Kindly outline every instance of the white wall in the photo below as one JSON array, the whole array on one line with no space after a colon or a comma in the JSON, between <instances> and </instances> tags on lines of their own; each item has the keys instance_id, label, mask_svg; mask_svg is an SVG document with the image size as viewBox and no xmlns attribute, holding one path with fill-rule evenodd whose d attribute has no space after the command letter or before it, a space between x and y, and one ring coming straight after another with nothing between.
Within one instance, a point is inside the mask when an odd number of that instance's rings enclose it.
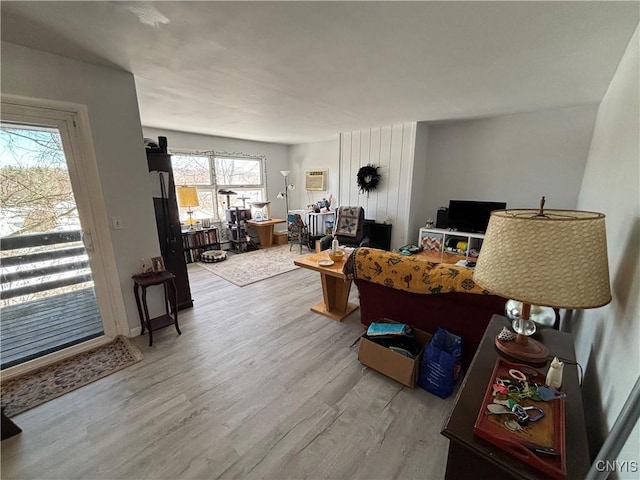
<instances>
[{"instance_id":1,"label":"white wall","mask_svg":"<svg viewBox=\"0 0 640 480\"><path fill-rule=\"evenodd\" d=\"M412 179L410 207L408 221L409 237L407 243L419 245L418 238L419 228L424 227L428 218L432 218L435 222L435 215L428 208L428 189L425 188L424 181L427 174L429 130L429 126L427 122L417 122Z\"/></svg>"},{"instance_id":2,"label":"white wall","mask_svg":"<svg viewBox=\"0 0 640 480\"><path fill-rule=\"evenodd\" d=\"M564 324L574 332L578 360L585 368L585 379L583 387L592 453L596 454L614 423L632 387L640 375L640 279L639 253L640 245L640 164L639 35L637 29L599 108L592 141L577 204L579 209L605 212L612 296L612 301L607 307L579 312ZM636 424L635 429L618 460L639 461L640 443L640 427ZM637 474L619 475L623 478L637 478Z\"/></svg>"},{"instance_id":3,"label":"white wall","mask_svg":"<svg viewBox=\"0 0 640 480\"><path fill-rule=\"evenodd\" d=\"M418 233L409 232L409 217L416 134L416 122L374 128L344 133L341 134L340 155L340 183L339 198L341 206L364 206L366 218L381 222L389 219L392 224L391 249L397 248L409 242L414 243ZM377 189L367 195L359 192L356 179L359 168L369 163L380 167L381 180Z\"/></svg>"},{"instance_id":4,"label":"white wall","mask_svg":"<svg viewBox=\"0 0 640 480\"><path fill-rule=\"evenodd\" d=\"M461 121L438 123L419 122L345 133L341 134L340 175L340 204L363 205L367 217L381 221L390 216L393 226L392 248L417 241L418 228L424 225L429 217L435 220L437 208L448 205L450 199L493 201L506 201L510 208L537 208L541 196L546 195L546 208L575 208L597 111L597 105L576 107ZM355 180L358 168L368 163L379 165L382 176L380 187L368 196L359 193Z\"/></svg>"},{"instance_id":5,"label":"white wall","mask_svg":"<svg viewBox=\"0 0 640 480\"><path fill-rule=\"evenodd\" d=\"M139 328L139 321L133 293L131 275L139 271L141 257L155 256L160 254L150 189L134 80L130 73L90 64L8 43L2 41L2 81L1 85L2 93L40 99L81 104L87 107L104 200L108 217L120 216L125 227L121 230L110 231L116 258L116 264L129 327Z\"/></svg>"},{"instance_id":6,"label":"white wall","mask_svg":"<svg viewBox=\"0 0 640 480\"><path fill-rule=\"evenodd\" d=\"M295 185L296 189L290 193L289 200L290 209L304 209L308 205L333 195L332 209L340 205L338 196L339 188L339 137L336 138L328 141L291 145L289 152L289 167L290 173L289 182ZM305 174L306 170L328 170L327 191L311 191L307 192L304 188L305 182ZM283 188L285 182L281 182Z\"/></svg>"},{"instance_id":7,"label":"white wall","mask_svg":"<svg viewBox=\"0 0 640 480\"><path fill-rule=\"evenodd\" d=\"M166 136L169 150L190 151L209 151L239 153L255 155L262 155L266 157L267 181L267 200L271 201L270 208L271 216L275 218L285 218L285 207L284 200L279 200L275 197L284 185L280 171L289 169L288 145L279 144L205 135L146 127L143 127L144 137L156 139L160 136Z\"/></svg>"},{"instance_id":8,"label":"white wall","mask_svg":"<svg viewBox=\"0 0 640 480\"><path fill-rule=\"evenodd\" d=\"M536 208L542 195L546 196L546 208L575 208L581 181L589 149L597 107L594 105L501 116L483 119L430 124L425 184L428 215L435 220L437 209L442 206L448 206L450 200L506 201L509 208Z\"/></svg>"}]
</instances>

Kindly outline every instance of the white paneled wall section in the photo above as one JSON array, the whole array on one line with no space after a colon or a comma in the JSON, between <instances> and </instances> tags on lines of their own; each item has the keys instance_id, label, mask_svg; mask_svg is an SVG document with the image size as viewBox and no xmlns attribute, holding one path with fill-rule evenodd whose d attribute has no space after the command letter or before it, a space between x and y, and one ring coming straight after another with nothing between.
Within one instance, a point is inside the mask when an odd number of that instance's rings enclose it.
<instances>
[{"instance_id":1,"label":"white paneled wall section","mask_svg":"<svg viewBox=\"0 0 640 480\"><path fill-rule=\"evenodd\" d=\"M409 238L414 238L410 233L409 217L416 134L416 122L342 133L340 137L340 171L339 206L362 206L365 210L366 219L374 219L379 222L389 221L393 224L391 247L396 248L409 242ZM377 189L369 194L359 192L356 179L359 168L370 163L378 167L382 178Z\"/></svg>"}]
</instances>

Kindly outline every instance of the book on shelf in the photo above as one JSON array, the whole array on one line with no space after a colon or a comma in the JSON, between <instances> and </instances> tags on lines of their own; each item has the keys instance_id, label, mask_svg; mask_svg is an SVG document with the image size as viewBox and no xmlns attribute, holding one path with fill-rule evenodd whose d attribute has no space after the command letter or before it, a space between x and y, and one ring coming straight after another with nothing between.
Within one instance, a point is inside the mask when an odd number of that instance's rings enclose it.
<instances>
[{"instance_id":1,"label":"book on shelf","mask_svg":"<svg viewBox=\"0 0 640 480\"><path fill-rule=\"evenodd\" d=\"M204 251L214 249L220 249L219 237L217 228L211 228L202 230L186 231L182 231L182 238L185 261L188 263L199 261L201 253Z\"/></svg>"}]
</instances>

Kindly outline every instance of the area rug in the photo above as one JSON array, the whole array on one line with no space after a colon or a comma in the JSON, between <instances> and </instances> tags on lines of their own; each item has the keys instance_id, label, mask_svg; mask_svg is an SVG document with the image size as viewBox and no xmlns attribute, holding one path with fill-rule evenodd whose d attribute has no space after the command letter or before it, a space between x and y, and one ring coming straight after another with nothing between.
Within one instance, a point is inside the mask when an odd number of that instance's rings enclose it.
<instances>
[{"instance_id":1,"label":"area rug","mask_svg":"<svg viewBox=\"0 0 640 480\"><path fill-rule=\"evenodd\" d=\"M290 252L290 246L286 244L244 253L228 256L227 260L217 263L205 263L199 262L198 265L216 275L238 286L243 287L298 268L293 262L299 256L311 253L304 245L301 254L299 245L294 245Z\"/></svg>"},{"instance_id":2,"label":"area rug","mask_svg":"<svg viewBox=\"0 0 640 480\"><path fill-rule=\"evenodd\" d=\"M9 417L13 416L102 378L142 360L142 354L127 338L119 336L110 343L93 349L6 381L2 381L1 390L1 405L6 408L4 413Z\"/></svg>"}]
</instances>

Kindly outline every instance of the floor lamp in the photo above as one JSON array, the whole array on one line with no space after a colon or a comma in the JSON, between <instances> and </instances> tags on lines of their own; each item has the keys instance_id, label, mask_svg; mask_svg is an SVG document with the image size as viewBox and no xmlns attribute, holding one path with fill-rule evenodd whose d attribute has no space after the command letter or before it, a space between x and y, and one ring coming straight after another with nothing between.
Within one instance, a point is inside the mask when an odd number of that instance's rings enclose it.
<instances>
[{"instance_id":1,"label":"floor lamp","mask_svg":"<svg viewBox=\"0 0 640 480\"><path fill-rule=\"evenodd\" d=\"M294 185L288 183L288 175L290 174L290 170L280 171L280 172L284 178L284 187L285 185L284 191L280 191L277 196L278 200L284 198L285 200L286 215L288 216L289 210L288 195L288 191L296 189Z\"/></svg>"},{"instance_id":2,"label":"floor lamp","mask_svg":"<svg viewBox=\"0 0 640 480\"><path fill-rule=\"evenodd\" d=\"M529 337L536 329L529 326L531 305L536 305L568 309L598 308L611 302L604 214L594 212L563 210L544 210L544 196L539 210L516 209L510 210L499 210L492 212L473 277L476 282L491 293L522 302L522 311L514 333L504 330L495 340L496 348L508 357L535 365L545 364L549 355L548 349L541 343Z\"/></svg>"}]
</instances>

